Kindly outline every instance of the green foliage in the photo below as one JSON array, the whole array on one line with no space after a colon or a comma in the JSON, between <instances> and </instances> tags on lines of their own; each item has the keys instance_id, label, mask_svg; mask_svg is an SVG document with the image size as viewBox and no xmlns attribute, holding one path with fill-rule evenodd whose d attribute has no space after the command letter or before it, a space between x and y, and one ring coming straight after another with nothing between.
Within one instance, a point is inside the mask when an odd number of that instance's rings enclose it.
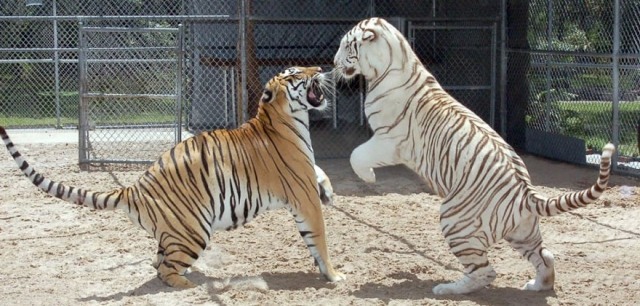
<instances>
[{"instance_id":1,"label":"green foliage","mask_svg":"<svg viewBox=\"0 0 640 306\"><path fill-rule=\"evenodd\" d=\"M553 1L552 14L548 11L548 0L531 0L529 10L529 29L528 38L532 49L545 50L568 51L597 52L611 52L612 40L612 35L606 35L613 32L613 1L590 0L582 1ZM549 17L551 17L552 31L550 36L548 32Z\"/></svg>"},{"instance_id":2,"label":"green foliage","mask_svg":"<svg viewBox=\"0 0 640 306\"><path fill-rule=\"evenodd\" d=\"M576 100L576 95L560 90L553 89L549 91L543 91L533 96L529 111L525 119L529 127L578 138L585 140L587 147L598 150L607 143L612 141L613 114L612 101L584 101ZM639 156L637 128L640 123L640 101L619 102L619 135L620 145L618 149L620 154L628 156ZM583 75L582 77L589 80L591 84L605 84L607 80L596 75Z\"/></svg>"},{"instance_id":3,"label":"green foliage","mask_svg":"<svg viewBox=\"0 0 640 306\"><path fill-rule=\"evenodd\" d=\"M612 103L600 101L562 101L556 103L560 118L560 125L562 128L562 134L583 139L586 141L587 147L598 150L611 140L613 122L612 117ZM620 146L619 151L621 155L634 156L640 154L638 151L637 132L637 125L640 118L640 101L619 103L619 111L620 123L619 127L620 135Z\"/></svg>"},{"instance_id":4,"label":"green foliage","mask_svg":"<svg viewBox=\"0 0 640 306\"><path fill-rule=\"evenodd\" d=\"M550 89L552 90L539 92L538 94L534 95L532 103L529 106L529 116L525 119L530 126L551 132L563 133L566 126L562 120L566 116L562 111L559 104L559 101L569 101L575 99L576 95L565 91L554 89Z\"/></svg>"},{"instance_id":5,"label":"green foliage","mask_svg":"<svg viewBox=\"0 0 640 306\"><path fill-rule=\"evenodd\" d=\"M145 113L143 114L130 114L100 121L100 125L107 125L111 124L115 125L120 124L124 121L131 125L140 124L148 124L149 122L158 123L173 123L175 120L175 116L164 114L159 114ZM0 123L7 127L49 127L57 125L57 119L54 117L38 118L26 117L8 116L0 115ZM78 117L61 117L60 121L62 126L78 126Z\"/></svg>"},{"instance_id":6,"label":"green foliage","mask_svg":"<svg viewBox=\"0 0 640 306\"><path fill-rule=\"evenodd\" d=\"M577 75L569 81L573 89L574 88L581 88L585 87L596 88L612 88L612 81L610 73L599 73L601 74L593 73L588 74L581 74Z\"/></svg>"},{"instance_id":7,"label":"green foliage","mask_svg":"<svg viewBox=\"0 0 640 306\"><path fill-rule=\"evenodd\" d=\"M553 88L548 91L544 91L539 93L534 97L535 101L540 102L546 102L548 98L550 102L567 101L573 100L578 96L576 95L562 90L558 90Z\"/></svg>"}]
</instances>

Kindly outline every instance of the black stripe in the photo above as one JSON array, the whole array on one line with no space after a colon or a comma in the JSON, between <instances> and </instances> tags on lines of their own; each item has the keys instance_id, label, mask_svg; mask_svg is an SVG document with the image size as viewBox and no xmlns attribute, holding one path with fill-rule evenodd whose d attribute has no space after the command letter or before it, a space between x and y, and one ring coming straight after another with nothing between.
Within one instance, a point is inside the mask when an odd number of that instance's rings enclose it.
<instances>
[{"instance_id":1,"label":"black stripe","mask_svg":"<svg viewBox=\"0 0 640 306\"><path fill-rule=\"evenodd\" d=\"M299 232L300 234L303 238L312 233L311 231L301 231Z\"/></svg>"},{"instance_id":2,"label":"black stripe","mask_svg":"<svg viewBox=\"0 0 640 306\"><path fill-rule=\"evenodd\" d=\"M61 198L63 197L64 193L64 186L62 184L58 184L56 195L56 197Z\"/></svg>"},{"instance_id":3,"label":"black stripe","mask_svg":"<svg viewBox=\"0 0 640 306\"><path fill-rule=\"evenodd\" d=\"M115 201L114 208L117 208L123 196L124 192L125 191L121 191L118 195Z\"/></svg>"},{"instance_id":4,"label":"black stripe","mask_svg":"<svg viewBox=\"0 0 640 306\"><path fill-rule=\"evenodd\" d=\"M45 179L44 176L40 175L41 174L36 174L35 179L34 177L33 183L37 186L39 186L43 181Z\"/></svg>"},{"instance_id":5,"label":"black stripe","mask_svg":"<svg viewBox=\"0 0 640 306\"><path fill-rule=\"evenodd\" d=\"M103 202L105 206L106 207L110 198L113 194L109 193L111 194L107 194Z\"/></svg>"},{"instance_id":6,"label":"black stripe","mask_svg":"<svg viewBox=\"0 0 640 306\"><path fill-rule=\"evenodd\" d=\"M605 190L600 186L596 184L596 185L593 186L595 191L601 193Z\"/></svg>"},{"instance_id":7,"label":"black stripe","mask_svg":"<svg viewBox=\"0 0 640 306\"><path fill-rule=\"evenodd\" d=\"M245 199L244 204L244 209L243 213L244 217L244 222L246 222L248 218L249 210L249 200L247 199Z\"/></svg>"}]
</instances>

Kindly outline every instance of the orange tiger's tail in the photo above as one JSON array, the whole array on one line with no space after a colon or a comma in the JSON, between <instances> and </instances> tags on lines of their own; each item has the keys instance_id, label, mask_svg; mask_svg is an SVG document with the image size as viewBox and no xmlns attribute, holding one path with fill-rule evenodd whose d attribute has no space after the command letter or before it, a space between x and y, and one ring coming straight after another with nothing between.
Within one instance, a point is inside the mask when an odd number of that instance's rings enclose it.
<instances>
[{"instance_id":1,"label":"orange tiger's tail","mask_svg":"<svg viewBox=\"0 0 640 306\"><path fill-rule=\"evenodd\" d=\"M531 193L528 199L528 203L531 210L539 216L553 216L568 211L585 206L597 200L606 189L610 175L611 163L611 158L615 150L614 145L610 143L604 146L601 158L599 176L596 183L589 188L584 190L570 193L547 199L536 193Z\"/></svg>"},{"instance_id":2,"label":"orange tiger's tail","mask_svg":"<svg viewBox=\"0 0 640 306\"><path fill-rule=\"evenodd\" d=\"M103 209L112 210L118 207L118 204L123 204L123 200L125 193L125 189L120 189L105 193L101 192L94 192L79 188L68 186L49 180L35 170L22 156L10 139L4 127L0 126L0 136L8 150L20 169L29 179L33 184L50 195L69 202L95 209Z\"/></svg>"}]
</instances>

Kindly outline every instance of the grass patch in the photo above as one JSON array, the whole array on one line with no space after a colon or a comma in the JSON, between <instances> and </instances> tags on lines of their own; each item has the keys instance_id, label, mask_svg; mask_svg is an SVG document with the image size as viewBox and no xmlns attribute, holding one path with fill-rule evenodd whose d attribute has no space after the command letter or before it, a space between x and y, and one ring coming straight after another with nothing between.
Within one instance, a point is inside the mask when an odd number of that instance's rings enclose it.
<instances>
[{"instance_id":1,"label":"grass patch","mask_svg":"<svg viewBox=\"0 0 640 306\"><path fill-rule=\"evenodd\" d=\"M124 115L117 118L109 119L103 119L95 121L90 120L90 123L94 125L133 125L156 124L168 124L175 123L175 115L156 113L140 113L142 114L130 115ZM30 117L4 116L0 115L0 125L10 128L53 127L57 126L57 121L55 117L35 118ZM78 127L79 118L61 117L60 122L62 127Z\"/></svg>"},{"instance_id":2,"label":"grass patch","mask_svg":"<svg viewBox=\"0 0 640 306\"><path fill-rule=\"evenodd\" d=\"M45 118L37 118L21 117L9 116L11 117L4 116L0 116L0 125L4 126L8 128L19 128L42 127L55 127L57 123L57 119L53 117ZM61 126L77 126L78 120L77 118L61 118Z\"/></svg>"},{"instance_id":3,"label":"grass patch","mask_svg":"<svg viewBox=\"0 0 640 306\"><path fill-rule=\"evenodd\" d=\"M598 152L607 142L612 141L612 135L613 121L612 116L613 106L611 102L597 101L562 101L556 103L560 111L561 121L565 135L584 139L588 148L592 148ZM640 123L640 101L635 101L631 102L621 102L619 105L619 118L620 144L618 148L619 154L629 156L636 156L640 155L638 147L638 126Z\"/></svg>"}]
</instances>

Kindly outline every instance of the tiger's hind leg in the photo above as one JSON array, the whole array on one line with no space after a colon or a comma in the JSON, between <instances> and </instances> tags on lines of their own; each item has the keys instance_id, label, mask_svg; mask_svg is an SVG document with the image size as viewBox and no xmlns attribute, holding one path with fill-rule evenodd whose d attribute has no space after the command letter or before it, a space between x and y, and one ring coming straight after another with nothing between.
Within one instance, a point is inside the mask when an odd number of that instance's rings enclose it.
<instances>
[{"instance_id":1,"label":"tiger's hind leg","mask_svg":"<svg viewBox=\"0 0 640 306\"><path fill-rule=\"evenodd\" d=\"M542 246L542 238L539 230L538 217L531 217L531 219L523 222L511 233L504 238L511 244L511 246L515 249L535 267L536 271L536 277L526 283L522 289L536 291L549 290L553 289L555 280L554 259L553 254L548 250Z\"/></svg>"},{"instance_id":2,"label":"tiger's hind leg","mask_svg":"<svg viewBox=\"0 0 640 306\"><path fill-rule=\"evenodd\" d=\"M195 246L199 250L183 250L188 248L184 245L175 242L166 248L160 247L156 259L153 264L157 265L158 277L169 286L177 288L192 288L197 286L185 277L185 274L201 254L203 250L199 247Z\"/></svg>"},{"instance_id":3,"label":"tiger's hind leg","mask_svg":"<svg viewBox=\"0 0 640 306\"><path fill-rule=\"evenodd\" d=\"M464 294L472 292L482 288L490 284L496 277L496 273L492 266L488 262L486 247L475 238L471 238L447 240L452 252L458 259L464 268L464 276L456 282L436 285L433 289L433 294Z\"/></svg>"}]
</instances>

